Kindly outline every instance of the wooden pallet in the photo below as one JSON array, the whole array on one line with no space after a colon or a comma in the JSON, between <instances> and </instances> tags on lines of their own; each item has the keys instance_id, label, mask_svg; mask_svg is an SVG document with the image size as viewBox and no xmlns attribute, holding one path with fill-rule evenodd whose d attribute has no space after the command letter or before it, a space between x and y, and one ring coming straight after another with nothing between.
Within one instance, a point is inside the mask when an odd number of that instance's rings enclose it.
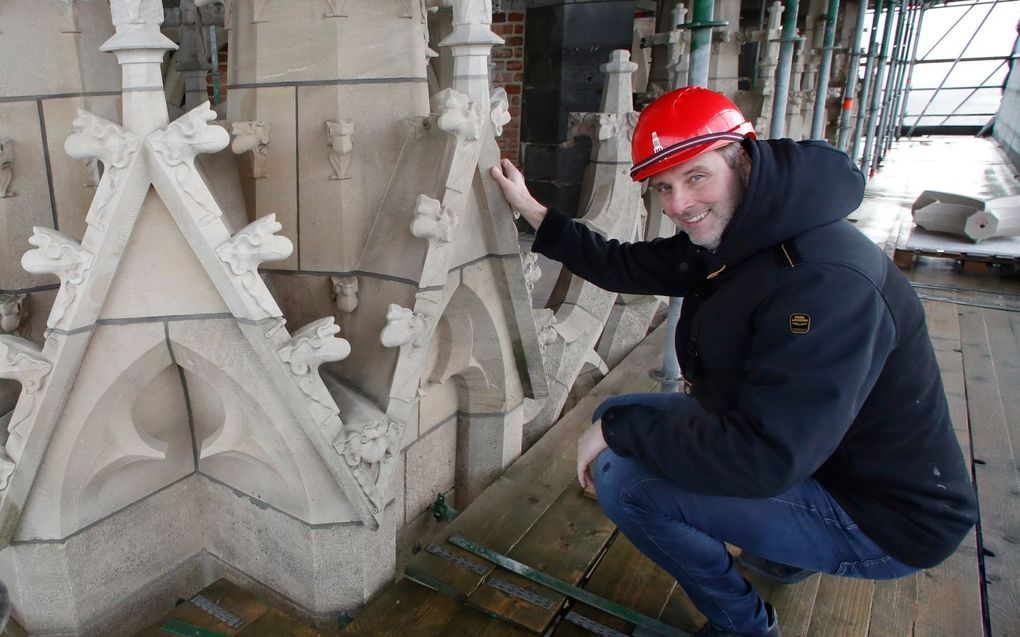
<instances>
[{"instance_id":1,"label":"wooden pallet","mask_svg":"<svg viewBox=\"0 0 1020 637\"><path fill-rule=\"evenodd\" d=\"M977 254L961 251L896 248L894 252L893 261L900 268L906 270L912 269L916 258L920 256L954 260L959 271L970 274L979 274L984 273L988 270L988 266L993 264L1014 266L1020 264L1020 256L1006 255L991 255Z\"/></svg>"},{"instance_id":2,"label":"wooden pallet","mask_svg":"<svg viewBox=\"0 0 1020 637\"><path fill-rule=\"evenodd\" d=\"M1006 237L991 239L978 243L973 243L954 236L926 231L907 222L901 230L893 254L893 261L899 268L907 270L912 269L915 259L920 256L953 260L960 271L970 274L978 274L985 273L991 264L1014 266L1020 264L1020 238Z\"/></svg>"}]
</instances>

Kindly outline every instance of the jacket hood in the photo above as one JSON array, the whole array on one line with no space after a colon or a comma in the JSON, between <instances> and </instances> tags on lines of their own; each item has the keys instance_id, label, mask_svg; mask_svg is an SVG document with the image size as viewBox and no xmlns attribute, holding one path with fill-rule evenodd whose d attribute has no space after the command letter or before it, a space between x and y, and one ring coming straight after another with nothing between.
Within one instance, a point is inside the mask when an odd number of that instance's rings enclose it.
<instances>
[{"instance_id":1,"label":"jacket hood","mask_svg":"<svg viewBox=\"0 0 1020 637\"><path fill-rule=\"evenodd\" d=\"M765 140L745 139L742 143L751 160L751 172L743 199L726 229L718 249L707 259L719 265L734 264L761 250L778 244L813 228L842 219L859 207L863 197L865 182L863 175L846 154L821 141L794 141L789 139Z\"/></svg>"}]
</instances>

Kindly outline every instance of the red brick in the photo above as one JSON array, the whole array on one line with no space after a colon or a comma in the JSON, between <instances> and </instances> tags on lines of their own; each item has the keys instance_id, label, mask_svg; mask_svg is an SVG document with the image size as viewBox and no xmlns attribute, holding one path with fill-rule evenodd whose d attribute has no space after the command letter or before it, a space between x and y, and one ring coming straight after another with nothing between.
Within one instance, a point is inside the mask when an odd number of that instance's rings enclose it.
<instances>
[{"instance_id":1,"label":"red brick","mask_svg":"<svg viewBox=\"0 0 1020 637\"><path fill-rule=\"evenodd\" d=\"M513 46L515 47L522 46L524 42L523 36L512 36L505 38L505 46Z\"/></svg>"},{"instance_id":2,"label":"red brick","mask_svg":"<svg viewBox=\"0 0 1020 637\"><path fill-rule=\"evenodd\" d=\"M506 15L506 20L512 22L519 22L525 20L525 14L522 12L512 12Z\"/></svg>"},{"instance_id":3,"label":"red brick","mask_svg":"<svg viewBox=\"0 0 1020 637\"><path fill-rule=\"evenodd\" d=\"M505 87L508 94L509 95L519 94L521 91L521 86L518 84L510 84Z\"/></svg>"},{"instance_id":4,"label":"red brick","mask_svg":"<svg viewBox=\"0 0 1020 637\"><path fill-rule=\"evenodd\" d=\"M498 35L506 35L514 33L514 25L507 24L503 23L504 24L493 24L491 28L492 32Z\"/></svg>"},{"instance_id":5,"label":"red brick","mask_svg":"<svg viewBox=\"0 0 1020 637\"><path fill-rule=\"evenodd\" d=\"M525 28L523 24L517 24L515 25L514 26L514 31L512 31L516 34L524 34L525 30Z\"/></svg>"},{"instance_id":6,"label":"red brick","mask_svg":"<svg viewBox=\"0 0 1020 637\"><path fill-rule=\"evenodd\" d=\"M512 48L513 53L511 57L523 59L524 52L522 47L516 46Z\"/></svg>"},{"instance_id":7,"label":"red brick","mask_svg":"<svg viewBox=\"0 0 1020 637\"><path fill-rule=\"evenodd\" d=\"M510 58L514 57L513 50L508 48L502 48L493 49L492 54L492 58L497 59L503 59Z\"/></svg>"},{"instance_id":8,"label":"red brick","mask_svg":"<svg viewBox=\"0 0 1020 637\"><path fill-rule=\"evenodd\" d=\"M508 110L509 115L510 114L511 118L515 118L519 117L520 113L520 109L516 107L510 107Z\"/></svg>"},{"instance_id":9,"label":"red brick","mask_svg":"<svg viewBox=\"0 0 1020 637\"><path fill-rule=\"evenodd\" d=\"M506 22L508 17L506 13L498 12L500 13L493 13L492 18L492 23L501 23Z\"/></svg>"}]
</instances>

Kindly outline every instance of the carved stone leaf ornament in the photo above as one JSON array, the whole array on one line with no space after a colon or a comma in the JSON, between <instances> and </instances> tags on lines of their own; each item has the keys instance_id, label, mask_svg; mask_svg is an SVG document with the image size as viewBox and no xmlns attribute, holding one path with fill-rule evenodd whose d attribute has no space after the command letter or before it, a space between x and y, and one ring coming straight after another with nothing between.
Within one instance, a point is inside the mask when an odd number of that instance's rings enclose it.
<instances>
[{"instance_id":1,"label":"carved stone leaf ornament","mask_svg":"<svg viewBox=\"0 0 1020 637\"><path fill-rule=\"evenodd\" d=\"M320 365L327 362L344 360L351 353L351 345L347 340L336 336L341 330L331 315L313 322L298 330L286 344L278 350L279 357L287 366L296 383L303 393L310 398L317 407L320 423L337 414L337 407L322 383L318 373Z\"/></svg>"},{"instance_id":2,"label":"carved stone leaf ornament","mask_svg":"<svg viewBox=\"0 0 1020 637\"><path fill-rule=\"evenodd\" d=\"M509 112L509 98L504 88L497 88L492 90L490 98L490 118L494 127L494 133L497 137L501 135L503 130L503 126L509 123L512 118Z\"/></svg>"},{"instance_id":3,"label":"carved stone leaf ornament","mask_svg":"<svg viewBox=\"0 0 1020 637\"><path fill-rule=\"evenodd\" d=\"M252 179L266 178L267 174L268 145L270 141L268 123L257 121L243 121L241 122L233 122L231 132L234 137L231 147L232 152L239 155L248 152L252 152Z\"/></svg>"},{"instance_id":4,"label":"carved stone leaf ornament","mask_svg":"<svg viewBox=\"0 0 1020 637\"><path fill-rule=\"evenodd\" d=\"M78 287L94 263L95 256L81 247L79 243L70 237L52 229L37 226L33 228L34 233L29 239L29 243L38 247L23 254L22 265L27 272L38 274L55 274L60 278L61 285L54 302L47 324L51 330L59 325L67 309L74 300Z\"/></svg>"},{"instance_id":5,"label":"carved stone leaf ornament","mask_svg":"<svg viewBox=\"0 0 1020 637\"><path fill-rule=\"evenodd\" d=\"M359 302L358 296L359 288L359 281L356 275L341 277L330 277L336 305L338 310L343 313L352 313L357 309Z\"/></svg>"},{"instance_id":6,"label":"carved stone leaf ornament","mask_svg":"<svg viewBox=\"0 0 1020 637\"><path fill-rule=\"evenodd\" d=\"M349 171L353 146L354 121L350 119L344 119L337 121L326 121L327 137L327 144L331 149L328 157L333 171L330 180L344 180L349 179Z\"/></svg>"},{"instance_id":7,"label":"carved stone leaf ornament","mask_svg":"<svg viewBox=\"0 0 1020 637\"><path fill-rule=\"evenodd\" d=\"M417 348L423 345L423 337L428 333L428 321L424 314L400 306L396 304L389 304L386 316L387 323L380 335L380 342L386 348L401 347L408 345Z\"/></svg>"},{"instance_id":8,"label":"carved stone leaf ornament","mask_svg":"<svg viewBox=\"0 0 1020 637\"><path fill-rule=\"evenodd\" d=\"M410 227L412 233L415 237L425 239L433 242L448 243L452 240L459 220L459 214L454 210L446 206L443 206L441 202L421 193L417 199L414 219Z\"/></svg>"},{"instance_id":9,"label":"carved stone leaf ornament","mask_svg":"<svg viewBox=\"0 0 1020 637\"><path fill-rule=\"evenodd\" d=\"M528 291L529 295L533 295L534 287L541 277L541 269L538 264L538 254L530 251L526 252L521 252L521 259L525 280L526 287Z\"/></svg>"},{"instance_id":10,"label":"carved stone leaf ornament","mask_svg":"<svg viewBox=\"0 0 1020 637\"><path fill-rule=\"evenodd\" d=\"M334 447L351 468L356 480L378 511L384 504L385 495L378 486L397 456L403 439L404 425L388 418L384 418L366 425L359 430L343 431L334 443Z\"/></svg>"},{"instance_id":11,"label":"carved stone leaf ornament","mask_svg":"<svg viewBox=\"0 0 1020 637\"><path fill-rule=\"evenodd\" d=\"M34 412L36 405L36 395L42 387L45 379L52 369L52 363L42 354L40 346L26 339L10 335L0 335L0 377L16 381L22 385L22 394L15 411L16 420L12 420L8 427L9 433L6 448L0 448L0 491L6 489L10 477L20 456L26 432L24 426Z\"/></svg>"},{"instance_id":12,"label":"carved stone leaf ornament","mask_svg":"<svg viewBox=\"0 0 1020 637\"><path fill-rule=\"evenodd\" d=\"M194 167L194 160L198 154L219 152L230 143L229 134L221 127L208 124L217 117L207 101L182 116L162 130L155 131L146 138L147 145L171 170L177 184L193 203L204 211L204 215L199 219L199 223L204 225L219 217L221 213Z\"/></svg>"},{"instance_id":13,"label":"carved stone leaf ornament","mask_svg":"<svg viewBox=\"0 0 1020 637\"><path fill-rule=\"evenodd\" d=\"M331 315L310 323L296 332L285 346L279 350L280 359L288 364L292 373L297 376L312 376L322 363L343 360L350 354L351 346L347 340L336 336L341 330Z\"/></svg>"},{"instance_id":14,"label":"carved stone leaf ornament","mask_svg":"<svg viewBox=\"0 0 1020 637\"><path fill-rule=\"evenodd\" d=\"M439 114L438 125L443 131L469 141L474 141L478 140L484 127L487 116L481 105L471 102L467 95L452 89L446 89L437 93L433 97L434 106Z\"/></svg>"},{"instance_id":15,"label":"carved stone leaf ornament","mask_svg":"<svg viewBox=\"0 0 1020 637\"><path fill-rule=\"evenodd\" d=\"M216 249L217 254L222 261L228 264L232 273L240 278L244 288L261 309L274 316L279 314L279 308L258 274L257 269L262 262L286 259L292 253L293 245L288 238L274 235L283 228L276 220L275 214L269 214L247 225Z\"/></svg>"},{"instance_id":16,"label":"carved stone leaf ornament","mask_svg":"<svg viewBox=\"0 0 1020 637\"><path fill-rule=\"evenodd\" d=\"M114 194L121 184L122 170L126 167L137 152L140 141L137 136L117 124L79 108L72 124L75 132L65 140L64 148L69 156L86 162L87 166L95 166L88 169L89 179L94 179L98 188L86 222L101 230L105 229L108 206ZM101 160L105 168L104 181L100 181L98 164Z\"/></svg>"},{"instance_id":17,"label":"carved stone leaf ornament","mask_svg":"<svg viewBox=\"0 0 1020 637\"><path fill-rule=\"evenodd\" d=\"M14 294L0 294L0 333L15 334L27 338L29 329L30 304L28 302L28 293L16 293Z\"/></svg>"}]
</instances>

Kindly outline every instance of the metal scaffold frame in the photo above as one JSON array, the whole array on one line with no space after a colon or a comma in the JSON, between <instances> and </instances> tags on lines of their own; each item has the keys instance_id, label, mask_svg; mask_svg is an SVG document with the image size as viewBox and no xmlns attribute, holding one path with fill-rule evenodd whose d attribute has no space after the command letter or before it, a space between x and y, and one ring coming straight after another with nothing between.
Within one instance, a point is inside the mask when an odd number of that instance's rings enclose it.
<instances>
[{"instance_id":1,"label":"metal scaffold frame","mask_svg":"<svg viewBox=\"0 0 1020 637\"><path fill-rule=\"evenodd\" d=\"M1001 55L966 55L998 5L1016 4L1017 0L980 0L953 2L926 0L874 0L874 8L869 10L872 20L867 51L863 50L859 29L850 66L857 70L848 79L838 145L850 152L866 174L873 174L894 140L906 135L975 133L989 128L995 112L974 112L974 99L981 91L1000 90L1000 83L997 77L1011 58L1007 50ZM922 54L918 54L925 17L935 10L966 8L951 25L937 27L945 30ZM958 35L966 17L983 8L987 9L955 57L931 57L950 34ZM949 68L935 86L914 86L915 69L921 65L948 64ZM949 81L953 72L970 64L997 62L991 73L984 69L961 85ZM911 94L927 96L923 107L912 112L908 104ZM938 105L939 97L967 92L948 107ZM961 125L963 119L988 118L983 126L979 124ZM863 70L860 94L855 94L857 76ZM851 107L857 105L856 119L851 133ZM865 22L861 17L858 29Z\"/></svg>"}]
</instances>

